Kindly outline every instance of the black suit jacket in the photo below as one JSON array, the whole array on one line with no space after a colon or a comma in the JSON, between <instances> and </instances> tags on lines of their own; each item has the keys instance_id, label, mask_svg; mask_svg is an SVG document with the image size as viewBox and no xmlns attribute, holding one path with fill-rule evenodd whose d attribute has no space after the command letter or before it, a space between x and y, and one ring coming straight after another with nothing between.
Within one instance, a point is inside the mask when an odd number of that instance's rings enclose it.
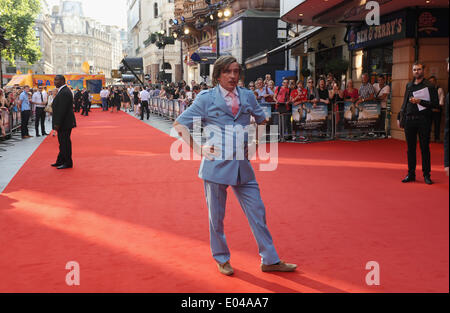
<instances>
[{"instance_id":1,"label":"black suit jacket","mask_svg":"<svg viewBox=\"0 0 450 313\"><path fill-rule=\"evenodd\" d=\"M64 130L65 129L67 130L76 127L76 123L75 116L73 110L73 95L70 89L66 86L60 90L53 101L52 106L53 113L52 124L54 130L56 125L57 126Z\"/></svg>"},{"instance_id":2,"label":"black suit jacket","mask_svg":"<svg viewBox=\"0 0 450 313\"><path fill-rule=\"evenodd\" d=\"M439 99L437 90L429 81L425 80L420 84L416 85L415 86L414 81L408 83L405 91L403 103L399 114L398 115L398 120L400 120L401 113L402 114L408 115L407 109L410 97L412 97L413 90L417 90L426 87L429 89L430 97L430 101L426 101L422 100L420 105L426 108L420 112L416 108L417 114L423 114L431 118L432 109L439 107Z\"/></svg>"},{"instance_id":3,"label":"black suit jacket","mask_svg":"<svg viewBox=\"0 0 450 313\"><path fill-rule=\"evenodd\" d=\"M447 94L445 104L445 119L444 138L444 165L445 167L449 167L449 94Z\"/></svg>"}]
</instances>

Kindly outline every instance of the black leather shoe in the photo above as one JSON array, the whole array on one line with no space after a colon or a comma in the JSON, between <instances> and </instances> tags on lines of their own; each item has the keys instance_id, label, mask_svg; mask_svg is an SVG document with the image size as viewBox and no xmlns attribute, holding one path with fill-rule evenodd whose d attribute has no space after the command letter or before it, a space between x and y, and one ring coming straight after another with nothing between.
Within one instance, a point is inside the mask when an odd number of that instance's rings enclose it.
<instances>
[{"instance_id":1,"label":"black leather shoe","mask_svg":"<svg viewBox=\"0 0 450 313\"><path fill-rule=\"evenodd\" d=\"M66 169L74 167L72 166L66 165L62 165L56 168L60 170L61 169Z\"/></svg>"},{"instance_id":2,"label":"black leather shoe","mask_svg":"<svg viewBox=\"0 0 450 313\"><path fill-rule=\"evenodd\" d=\"M416 176L408 175L402 180L402 183L414 182L416 180L415 177Z\"/></svg>"},{"instance_id":3,"label":"black leather shoe","mask_svg":"<svg viewBox=\"0 0 450 313\"><path fill-rule=\"evenodd\" d=\"M40 137L40 135L38 134L36 134L36 137Z\"/></svg>"},{"instance_id":4,"label":"black leather shoe","mask_svg":"<svg viewBox=\"0 0 450 313\"><path fill-rule=\"evenodd\" d=\"M44 131L43 136L48 136L49 134L45 132Z\"/></svg>"},{"instance_id":5,"label":"black leather shoe","mask_svg":"<svg viewBox=\"0 0 450 313\"><path fill-rule=\"evenodd\" d=\"M52 167L59 167L63 165L64 164L57 163L51 164Z\"/></svg>"},{"instance_id":6,"label":"black leather shoe","mask_svg":"<svg viewBox=\"0 0 450 313\"><path fill-rule=\"evenodd\" d=\"M425 176L424 179L425 183L429 185L432 185L433 183L433 182L429 176Z\"/></svg>"}]
</instances>

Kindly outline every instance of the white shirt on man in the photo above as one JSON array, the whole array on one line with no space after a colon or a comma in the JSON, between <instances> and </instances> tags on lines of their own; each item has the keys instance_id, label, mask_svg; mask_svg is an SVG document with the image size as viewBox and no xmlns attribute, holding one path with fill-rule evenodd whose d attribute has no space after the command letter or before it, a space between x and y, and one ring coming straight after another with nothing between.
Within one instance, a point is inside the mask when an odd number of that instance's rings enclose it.
<instances>
[{"instance_id":1,"label":"white shirt on man","mask_svg":"<svg viewBox=\"0 0 450 313\"><path fill-rule=\"evenodd\" d=\"M32 96L32 100L31 100L36 107L45 107L46 103L47 105L48 98L47 94L45 90L42 90L42 92L40 91L35 92ZM42 98L41 96L42 93Z\"/></svg>"},{"instance_id":2,"label":"white shirt on man","mask_svg":"<svg viewBox=\"0 0 450 313\"><path fill-rule=\"evenodd\" d=\"M221 94L225 101L227 105L230 109L232 112L232 103L233 99L230 95L229 97L229 91L225 89L219 84L219 89L221 93ZM233 91L233 92L237 97L237 101L240 106L240 102L239 95L236 88Z\"/></svg>"},{"instance_id":3,"label":"white shirt on man","mask_svg":"<svg viewBox=\"0 0 450 313\"><path fill-rule=\"evenodd\" d=\"M150 96L150 95L148 91L144 89L144 90L140 92L140 95L141 101L147 101L148 103Z\"/></svg>"},{"instance_id":4,"label":"white shirt on man","mask_svg":"<svg viewBox=\"0 0 450 313\"><path fill-rule=\"evenodd\" d=\"M109 91L107 89L103 89L102 91L101 89L100 96L102 98L107 98L109 94Z\"/></svg>"},{"instance_id":5,"label":"white shirt on man","mask_svg":"<svg viewBox=\"0 0 450 313\"><path fill-rule=\"evenodd\" d=\"M386 99L381 101L381 107L383 108L387 108L387 98L389 97L390 91L390 86L388 85L384 85L380 92L380 87L378 83L375 83L373 86L375 90L375 96L377 97L387 94L387 95Z\"/></svg>"}]
</instances>

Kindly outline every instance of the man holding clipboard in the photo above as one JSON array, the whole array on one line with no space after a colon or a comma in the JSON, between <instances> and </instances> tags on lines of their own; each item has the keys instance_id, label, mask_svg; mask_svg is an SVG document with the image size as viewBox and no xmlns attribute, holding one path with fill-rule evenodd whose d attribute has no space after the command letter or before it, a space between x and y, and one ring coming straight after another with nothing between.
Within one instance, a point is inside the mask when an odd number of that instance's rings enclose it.
<instances>
[{"instance_id":1,"label":"man holding clipboard","mask_svg":"<svg viewBox=\"0 0 450 313\"><path fill-rule=\"evenodd\" d=\"M404 183L415 181L417 135L419 135L419 139L422 157L422 169L425 183L429 185L433 184L430 175L431 170L430 151L430 146L429 148L432 119L432 108L438 104L438 95L437 91L433 85L424 79L424 65L418 62L413 65L413 72L414 80L407 84L402 107L398 117L398 127L404 128L408 149L407 153L408 161L408 175L401 181Z\"/></svg>"}]
</instances>

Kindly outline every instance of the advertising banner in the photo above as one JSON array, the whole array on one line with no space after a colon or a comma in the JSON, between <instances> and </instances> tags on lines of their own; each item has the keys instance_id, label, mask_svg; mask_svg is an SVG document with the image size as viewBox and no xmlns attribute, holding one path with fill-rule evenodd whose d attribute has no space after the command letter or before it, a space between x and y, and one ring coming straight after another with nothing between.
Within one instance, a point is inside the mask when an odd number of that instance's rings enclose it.
<instances>
[{"instance_id":1,"label":"advertising banner","mask_svg":"<svg viewBox=\"0 0 450 313\"><path fill-rule=\"evenodd\" d=\"M327 104L319 102L315 105L312 103L305 103L301 105L293 106L292 110L293 122L298 126L300 130L319 130L317 131L327 132L328 122L327 124L328 116L328 108Z\"/></svg>"},{"instance_id":2,"label":"advertising banner","mask_svg":"<svg viewBox=\"0 0 450 313\"><path fill-rule=\"evenodd\" d=\"M366 102L358 104L355 104L351 102L345 102L344 109L344 129L375 129L381 112L381 107L380 103L376 102Z\"/></svg>"}]
</instances>

